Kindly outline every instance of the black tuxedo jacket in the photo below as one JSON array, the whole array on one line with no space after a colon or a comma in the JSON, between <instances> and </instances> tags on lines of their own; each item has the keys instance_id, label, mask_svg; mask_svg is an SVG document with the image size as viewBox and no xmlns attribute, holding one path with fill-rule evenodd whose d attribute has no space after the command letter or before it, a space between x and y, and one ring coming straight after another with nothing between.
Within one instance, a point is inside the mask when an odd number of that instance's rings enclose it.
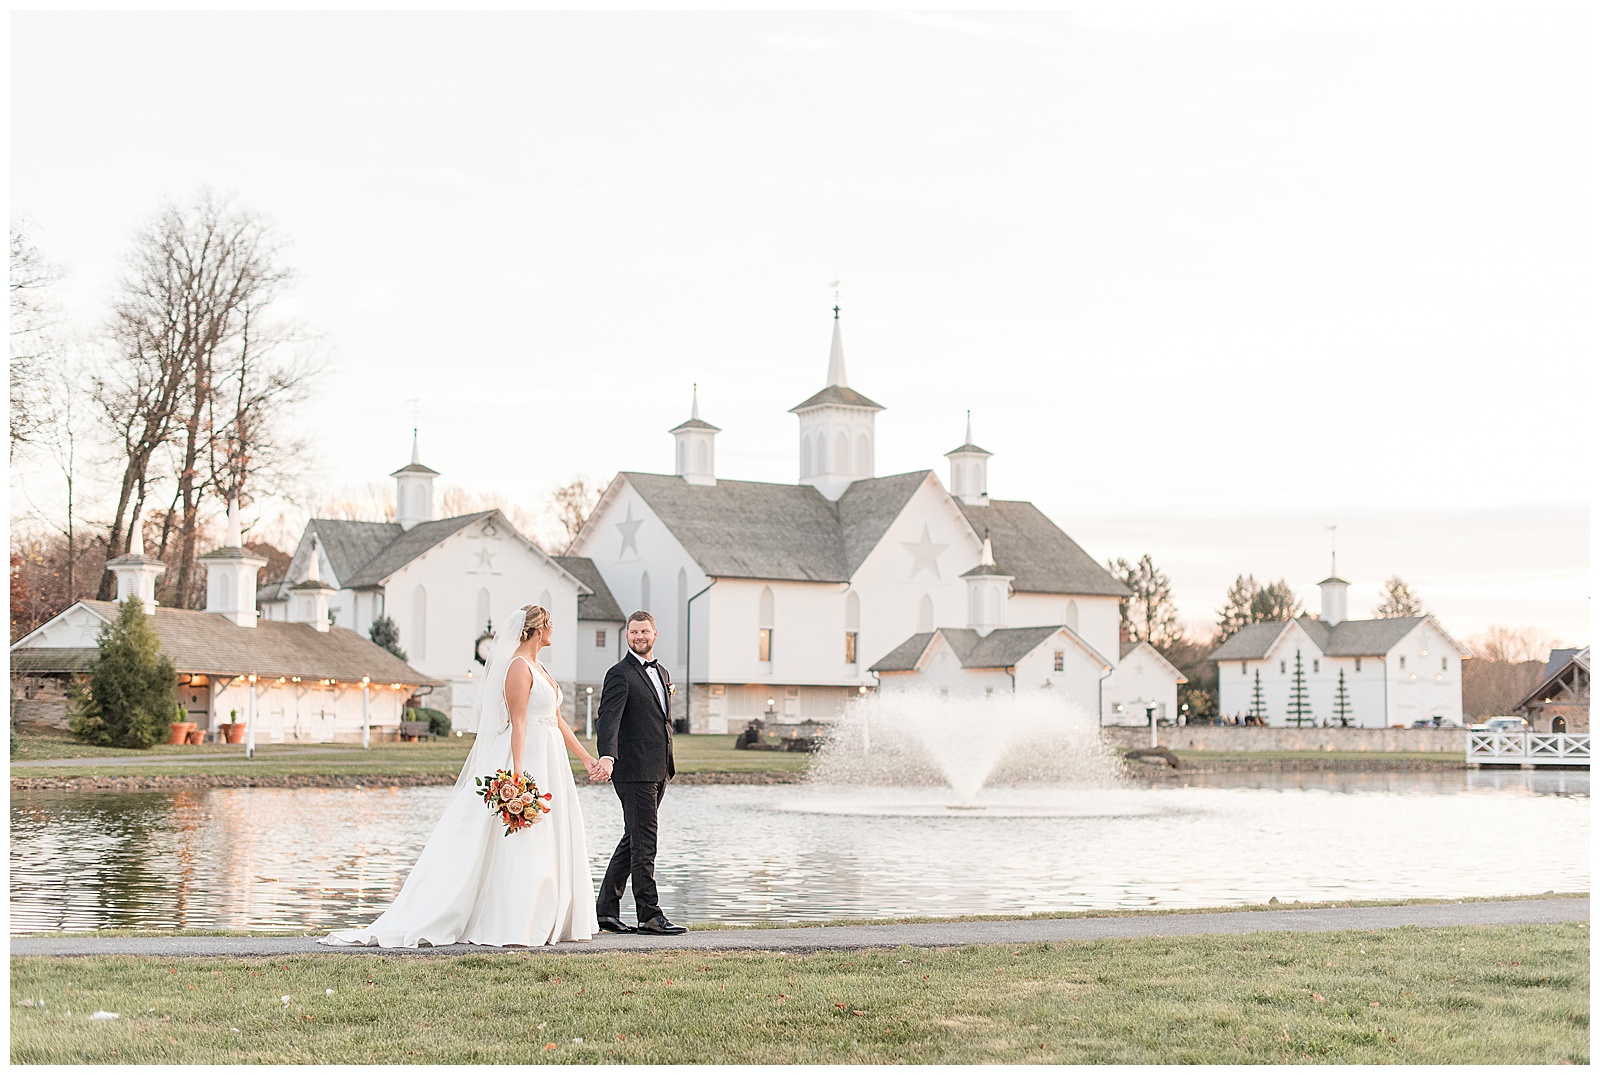
<instances>
[{"instance_id":1,"label":"black tuxedo jacket","mask_svg":"<svg viewBox=\"0 0 1600 1075\"><path fill-rule=\"evenodd\" d=\"M675 773L672 751L671 680L663 663L656 668L666 694L666 707L662 705L641 663L630 653L609 669L605 677L598 709L597 750L600 756L614 758L612 782L653 782L669 780Z\"/></svg>"}]
</instances>

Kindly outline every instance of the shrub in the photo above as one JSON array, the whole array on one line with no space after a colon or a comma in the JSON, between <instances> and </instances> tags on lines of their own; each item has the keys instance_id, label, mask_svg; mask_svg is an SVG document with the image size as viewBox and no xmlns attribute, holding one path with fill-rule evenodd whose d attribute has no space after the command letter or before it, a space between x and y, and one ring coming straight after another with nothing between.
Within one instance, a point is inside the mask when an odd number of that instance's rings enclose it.
<instances>
[{"instance_id":1,"label":"shrub","mask_svg":"<svg viewBox=\"0 0 1600 1075\"><path fill-rule=\"evenodd\" d=\"M449 735L452 725L449 717L445 712L434 709L418 707L406 709L405 719L413 721L427 721L430 727L430 731L434 736L443 737Z\"/></svg>"},{"instance_id":2,"label":"shrub","mask_svg":"<svg viewBox=\"0 0 1600 1075\"><path fill-rule=\"evenodd\" d=\"M407 654L399 645L399 630L394 620L386 615L380 615L374 619L369 630L369 638L376 644L387 650L403 661L408 660Z\"/></svg>"},{"instance_id":3,"label":"shrub","mask_svg":"<svg viewBox=\"0 0 1600 1075\"><path fill-rule=\"evenodd\" d=\"M96 745L145 749L164 739L178 704L176 698L176 673L173 665L160 651L159 640L140 601L131 597L121 605L117 619L103 627L97 639L99 655L86 680L73 684L69 729L74 737Z\"/></svg>"}]
</instances>

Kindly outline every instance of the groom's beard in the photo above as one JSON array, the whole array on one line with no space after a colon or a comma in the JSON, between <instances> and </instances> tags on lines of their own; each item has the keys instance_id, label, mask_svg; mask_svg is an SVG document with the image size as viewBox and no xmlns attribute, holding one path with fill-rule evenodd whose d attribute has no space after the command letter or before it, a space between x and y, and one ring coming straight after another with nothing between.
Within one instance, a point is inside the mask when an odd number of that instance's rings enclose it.
<instances>
[{"instance_id":1,"label":"groom's beard","mask_svg":"<svg viewBox=\"0 0 1600 1075\"><path fill-rule=\"evenodd\" d=\"M653 641L641 644L637 642L630 643L629 647L632 652L646 660L652 659Z\"/></svg>"}]
</instances>

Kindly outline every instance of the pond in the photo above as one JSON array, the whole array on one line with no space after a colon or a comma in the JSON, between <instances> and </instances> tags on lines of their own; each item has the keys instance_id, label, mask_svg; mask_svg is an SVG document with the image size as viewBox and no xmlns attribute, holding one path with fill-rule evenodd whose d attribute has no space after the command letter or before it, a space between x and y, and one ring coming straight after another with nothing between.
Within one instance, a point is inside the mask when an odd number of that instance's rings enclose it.
<instances>
[{"instance_id":1,"label":"pond","mask_svg":"<svg viewBox=\"0 0 1600 1075\"><path fill-rule=\"evenodd\" d=\"M658 873L664 911L675 921L693 923L1233 905L1268 901L1489 896L1589 889L1589 775L1583 772L1217 774L1104 789L988 787L968 806L946 789L922 787L673 786L663 802ZM237 789L139 793L14 792L11 797L10 921L12 933L116 927L312 931L365 924L396 894L451 788ZM596 879L622 827L619 808L609 788L579 787Z\"/></svg>"}]
</instances>

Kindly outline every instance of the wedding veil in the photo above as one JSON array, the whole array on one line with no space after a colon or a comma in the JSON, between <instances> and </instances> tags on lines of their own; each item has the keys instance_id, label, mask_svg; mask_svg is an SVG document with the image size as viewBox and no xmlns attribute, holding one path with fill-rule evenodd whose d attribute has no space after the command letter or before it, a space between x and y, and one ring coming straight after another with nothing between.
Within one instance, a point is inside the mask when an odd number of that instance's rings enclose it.
<instances>
[{"instance_id":1,"label":"wedding veil","mask_svg":"<svg viewBox=\"0 0 1600 1075\"><path fill-rule=\"evenodd\" d=\"M490 656L479 683L472 709L475 718L476 738L456 783L457 789L469 785L475 777L489 775L506 763L504 758L496 758L496 743L508 728L510 719L505 697L505 679L515 651L520 644L527 613L520 607L503 616L494 626Z\"/></svg>"}]
</instances>

